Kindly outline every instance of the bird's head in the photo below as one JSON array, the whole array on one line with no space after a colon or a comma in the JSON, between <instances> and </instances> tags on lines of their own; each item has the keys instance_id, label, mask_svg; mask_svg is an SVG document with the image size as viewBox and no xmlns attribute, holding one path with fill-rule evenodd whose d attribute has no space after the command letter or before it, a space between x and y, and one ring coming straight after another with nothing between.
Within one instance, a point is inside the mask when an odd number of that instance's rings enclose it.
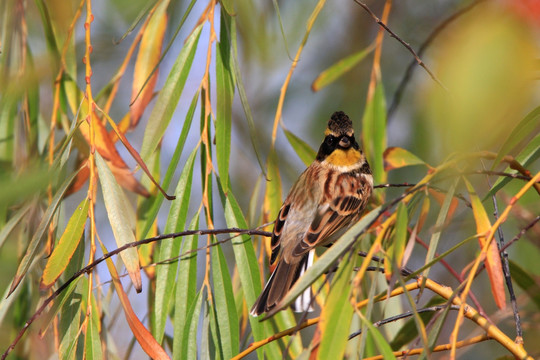
<instances>
[{"instance_id":1,"label":"bird's head","mask_svg":"<svg viewBox=\"0 0 540 360\"><path fill-rule=\"evenodd\" d=\"M338 111L333 114L330 119L325 134L325 138L318 151L317 158L318 162L324 162L332 166L349 168L357 165L361 166L365 160L364 156L354 136L354 130L352 126L352 122L348 116L342 111Z\"/></svg>"}]
</instances>

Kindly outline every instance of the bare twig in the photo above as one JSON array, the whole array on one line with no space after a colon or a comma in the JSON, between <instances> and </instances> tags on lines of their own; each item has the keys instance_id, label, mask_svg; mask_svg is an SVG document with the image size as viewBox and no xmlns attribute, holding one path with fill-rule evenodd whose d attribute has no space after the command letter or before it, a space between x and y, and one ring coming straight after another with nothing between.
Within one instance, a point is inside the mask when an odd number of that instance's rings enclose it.
<instances>
[{"instance_id":1,"label":"bare twig","mask_svg":"<svg viewBox=\"0 0 540 360\"><path fill-rule=\"evenodd\" d=\"M198 230L193 230L161 235L141 240L134 242L128 243L104 255L78 271L50 295L24 325L21 329L16 337L3 354L1 359L4 360L15 347L26 331L41 314L53 300L57 298L68 286L80 276L91 271L99 264L109 258L127 249L150 243L167 239L171 239L179 237L194 235L212 235L228 233L237 233L239 236L245 234L250 235L271 236L271 233L262 230L250 229L229 228L227 229ZM215 243L210 246L215 246Z\"/></svg>"},{"instance_id":2,"label":"bare twig","mask_svg":"<svg viewBox=\"0 0 540 360\"><path fill-rule=\"evenodd\" d=\"M448 90L442 83L431 71L419 57L409 44L403 40L398 36L372 12L366 4L358 0L353 0L371 15L371 17L383 28L390 34L390 36L394 38L404 46L414 57L418 65L422 67L439 86L448 92Z\"/></svg>"},{"instance_id":3,"label":"bare twig","mask_svg":"<svg viewBox=\"0 0 540 360\"><path fill-rule=\"evenodd\" d=\"M517 241L530 229L538 222L540 221L540 215L535 218L525 227L512 239L501 248L501 251L505 250L510 246Z\"/></svg>"},{"instance_id":4,"label":"bare twig","mask_svg":"<svg viewBox=\"0 0 540 360\"><path fill-rule=\"evenodd\" d=\"M433 306L425 308L417 309L414 311L410 311L378 321L372 324L376 327L379 327L388 323L394 322L399 320L413 316L415 313L436 312L445 309L448 305L441 305L437 306ZM361 334L361 330L359 330L349 335L349 340ZM451 305L450 308L452 310L459 310L459 306Z\"/></svg>"},{"instance_id":5,"label":"bare twig","mask_svg":"<svg viewBox=\"0 0 540 360\"><path fill-rule=\"evenodd\" d=\"M506 250L502 250L502 248L505 244L503 231L501 227L497 227L497 233L499 240L498 244L499 253L501 258L502 264L502 269L504 276L506 285L508 289L509 294L513 312L515 325L516 329L516 341L523 342L522 338L523 334L522 330L520 317L517 305L517 301L513 287L512 280L510 272L508 258L508 254ZM496 221L499 217L499 213L497 200L495 194L491 196L494 207L494 212L493 214ZM488 175L486 177L486 181L490 189L492 186ZM481 163L484 170L485 170L485 165L483 159Z\"/></svg>"},{"instance_id":6,"label":"bare twig","mask_svg":"<svg viewBox=\"0 0 540 360\"><path fill-rule=\"evenodd\" d=\"M431 44L436 37L451 23L472 9L477 5L486 0L478 0L459 10L441 22L431 33L423 43L422 43L417 52L418 56L422 56L424 52ZM410 80L416 64L416 60L412 60L409 64L402 78L402 79L395 92L390 106L388 110L388 122L391 119L400 102L406 86Z\"/></svg>"}]
</instances>

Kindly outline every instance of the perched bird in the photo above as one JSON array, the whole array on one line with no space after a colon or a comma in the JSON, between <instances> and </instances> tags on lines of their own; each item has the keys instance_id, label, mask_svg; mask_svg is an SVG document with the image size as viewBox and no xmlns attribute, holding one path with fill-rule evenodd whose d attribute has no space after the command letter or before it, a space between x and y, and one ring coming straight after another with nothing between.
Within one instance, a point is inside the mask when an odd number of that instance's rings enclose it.
<instances>
[{"instance_id":1,"label":"perched bird","mask_svg":"<svg viewBox=\"0 0 540 360\"><path fill-rule=\"evenodd\" d=\"M329 121L324 140L319 149L316 159L300 176L290 191L275 220L271 243L272 250L271 264L277 264L262 292L251 309L251 315L256 316L271 310L281 301L297 280L311 264L315 247L331 244L336 240L352 225L357 222L371 195L373 187L373 179L370 167L354 136L352 122L344 112L334 112ZM303 295L299 296L292 306L294 311L305 311L309 309L311 295L309 289Z\"/></svg>"}]
</instances>

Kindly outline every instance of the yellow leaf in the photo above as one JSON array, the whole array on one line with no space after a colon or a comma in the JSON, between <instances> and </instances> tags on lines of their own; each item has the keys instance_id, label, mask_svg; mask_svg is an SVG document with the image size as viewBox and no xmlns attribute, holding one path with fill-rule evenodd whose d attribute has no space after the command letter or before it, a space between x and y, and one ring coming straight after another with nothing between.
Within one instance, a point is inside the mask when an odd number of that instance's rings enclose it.
<instances>
[{"instance_id":1,"label":"yellow leaf","mask_svg":"<svg viewBox=\"0 0 540 360\"><path fill-rule=\"evenodd\" d=\"M485 254L485 264L491 284L492 291L496 305L501 309L506 306L505 297L504 280L500 256L495 239L492 239ZM486 240L489 235L491 224L484 207L471 184L464 178L470 197L471 203L476 224L479 242L482 249L485 249L486 244Z\"/></svg>"}]
</instances>

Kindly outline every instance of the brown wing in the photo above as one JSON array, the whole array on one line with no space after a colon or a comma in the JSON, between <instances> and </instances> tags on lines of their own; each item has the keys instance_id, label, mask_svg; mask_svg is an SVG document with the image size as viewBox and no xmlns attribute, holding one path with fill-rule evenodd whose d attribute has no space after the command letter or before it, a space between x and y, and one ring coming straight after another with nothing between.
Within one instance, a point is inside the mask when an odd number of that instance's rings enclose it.
<instances>
[{"instance_id":1,"label":"brown wing","mask_svg":"<svg viewBox=\"0 0 540 360\"><path fill-rule=\"evenodd\" d=\"M325 198L318 208L317 213L303 239L295 248L293 252L293 256L299 256L307 252L316 246L325 244L328 239L340 229L349 227L351 223L357 221L371 194L371 185L365 176L358 174L330 174L325 185ZM332 191L327 191L327 189L335 189Z\"/></svg>"},{"instance_id":2,"label":"brown wing","mask_svg":"<svg viewBox=\"0 0 540 360\"><path fill-rule=\"evenodd\" d=\"M272 252L271 257L270 264L273 264L275 262L280 251L280 240L282 232L288 213L290 209L290 203L285 203L281 208L278 216L275 221L271 241L271 248Z\"/></svg>"}]
</instances>

